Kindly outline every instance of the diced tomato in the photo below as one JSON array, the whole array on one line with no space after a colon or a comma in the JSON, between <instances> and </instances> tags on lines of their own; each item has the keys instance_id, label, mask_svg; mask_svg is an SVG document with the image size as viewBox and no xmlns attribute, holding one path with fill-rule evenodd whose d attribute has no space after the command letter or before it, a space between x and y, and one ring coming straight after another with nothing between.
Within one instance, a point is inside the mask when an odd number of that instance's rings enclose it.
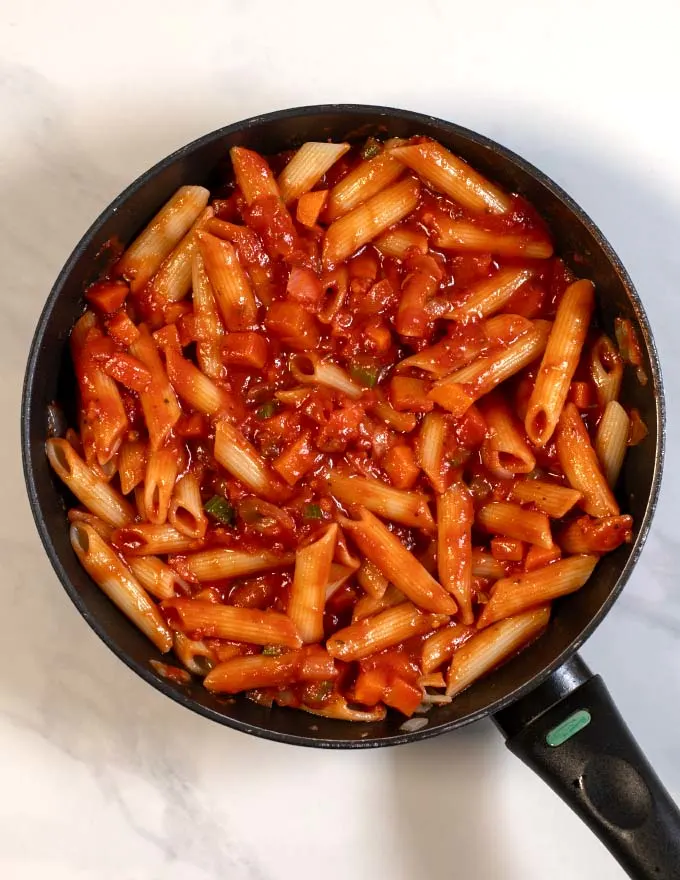
<instances>
[{"instance_id":1,"label":"diced tomato","mask_svg":"<svg viewBox=\"0 0 680 880\"><path fill-rule=\"evenodd\" d=\"M98 282L89 287L85 293L85 299L104 314L111 314L117 312L123 305L130 291L129 285L123 280L107 281Z\"/></svg>"},{"instance_id":2,"label":"diced tomato","mask_svg":"<svg viewBox=\"0 0 680 880\"><path fill-rule=\"evenodd\" d=\"M298 303L315 311L319 307L324 293L319 276L309 268L297 267L291 268L286 291L288 300Z\"/></svg>"}]
</instances>

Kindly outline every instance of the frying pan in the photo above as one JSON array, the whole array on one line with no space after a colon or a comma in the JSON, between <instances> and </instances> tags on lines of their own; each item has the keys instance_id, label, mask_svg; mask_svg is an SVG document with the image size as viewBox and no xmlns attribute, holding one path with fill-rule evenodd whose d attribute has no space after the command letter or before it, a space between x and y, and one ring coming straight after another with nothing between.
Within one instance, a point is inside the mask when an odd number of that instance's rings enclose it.
<instances>
[{"instance_id":1,"label":"frying pan","mask_svg":"<svg viewBox=\"0 0 680 880\"><path fill-rule=\"evenodd\" d=\"M600 231L563 190L529 163L489 139L453 124L428 116L390 108L354 105L322 105L285 110L253 118L213 132L174 153L139 178L108 207L81 240L61 272L45 306L32 343L24 383L21 424L24 471L28 493L39 534L58 577L81 614L98 635L138 676L182 705L239 731L287 743L328 748L353 748L395 745L438 735L491 715L514 753L535 770L585 820L633 878L680 878L680 814L632 737L599 677L592 674L576 652L605 616L626 583L643 546L657 501L664 451L664 403L661 374L651 330L639 298L626 271ZM556 602L548 632L530 647L455 698L451 705L434 707L417 731L391 712L383 722L350 724L276 707L268 710L245 699L228 699L208 693L198 682L183 686L158 677L148 662L161 656L88 577L71 549L65 517L69 494L52 475L45 456L48 405L55 400L72 406L74 382L68 349L69 331L83 307L82 290L99 272L113 238L127 244L180 185L191 183L212 186L218 181L230 146L243 145L271 154L311 140L359 140L371 135L408 137L416 134L434 137L507 190L520 193L537 207L554 233L557 252L577 274L594 280L598 293L598 321L611 336L615 317L630 318L642 345L646 385L627 368L621 394L624 405L637 408L650 433L627 454L618 489L622 509L634 515L634 541L602 559L585 588Z\"/></svg>"}]
</instances>

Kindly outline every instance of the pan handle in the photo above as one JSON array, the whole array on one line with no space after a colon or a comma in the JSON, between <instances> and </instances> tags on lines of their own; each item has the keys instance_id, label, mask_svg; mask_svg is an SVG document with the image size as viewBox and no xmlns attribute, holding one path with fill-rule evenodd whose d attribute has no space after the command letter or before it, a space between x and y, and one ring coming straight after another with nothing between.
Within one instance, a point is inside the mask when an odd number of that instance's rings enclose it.
<instances>
[{"instance_id":1,"label":"pan handle","mask_svg":"<svg viewBox=\"0 0 680 880\"><path fill-rule=\"evenodd\" d=\"M601 678L593 674L577 654L553 674L549 680L495 716L495 722L505 736L507 747L538 774L583 820L600 839L631 877L641 880L678 880L680 876L680 812L649 763L624 722Z\"/></svg>"}]
</instances>

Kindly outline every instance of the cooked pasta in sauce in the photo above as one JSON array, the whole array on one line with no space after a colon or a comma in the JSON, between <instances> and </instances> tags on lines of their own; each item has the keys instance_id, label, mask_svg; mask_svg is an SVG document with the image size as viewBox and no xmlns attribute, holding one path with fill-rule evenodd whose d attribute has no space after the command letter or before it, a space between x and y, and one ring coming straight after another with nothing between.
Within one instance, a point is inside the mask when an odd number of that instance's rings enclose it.
<instances>
[{"instance_id":1,"label":"cooked pasta in sauce","mask_svg":"<svg viewBox=\"0 0 680 880\"><path fill-rule=\"evenodd\" d=\"M85 290L86 310L71 332L71 348L78 385L78 424L46 444L50 463L77 499L69 513L72 546L90 576L165 655L172 650L180 667L152 660L155 671L181 685L200 675L207 689L351 721L377 720L390 708L409 716L429 704L443 704L538 637L548 624L552 600L584 587L600 556L631 540L633 524L612 494L628 443L642 440L645 425L617 401L625 362L619 348L593 325L594 285L576 277L554 253L550 232L530 204L494 184L435 141L418 137L351 144L312 143L268 159L244 147L230 150L231 176L212 193L200 186L182 186L98 283ZM642 371L633 327L617 322L627 361Z\"/></svg>"}]
</instances>

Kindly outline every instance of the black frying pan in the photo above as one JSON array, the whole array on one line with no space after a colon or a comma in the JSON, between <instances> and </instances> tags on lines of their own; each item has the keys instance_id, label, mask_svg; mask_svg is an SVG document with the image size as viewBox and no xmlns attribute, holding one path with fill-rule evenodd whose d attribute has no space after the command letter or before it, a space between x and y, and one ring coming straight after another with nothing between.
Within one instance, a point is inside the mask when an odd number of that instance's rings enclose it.
<instances>
[{"instance_id":1,"label":"black frying pan","mask_svg":"<svg viewBox=\"0 0 680 880\"><path fill-rule=\"evenodd\" d=\"M64 588L90 626L125 663L150 684L188 708L243 732L292 744L336 748L393 745L431 737L492 714L510 749L536 770L591 827L634 878L680 878L680 814L632 738L599 677L593 676L576 652L604 617L627 581L644 543L657 500L664 450L664 397L656 350L642 304L623 266L593 222L559 187L527 162L494 142L461 127L421 114L379 107L330 105L285 110L247 120L214 132L181 149L144 174L108 207L83 238L65 265L49 297L34 336L25 377L22 414L23 461L30 502L41 539ZM539 209L551 228L558 252L576 273L594 280L598 293L598 319L610 335L616 315L631 319L642 346L648 382L645 386L627 369L621 396L623 404L638 408L650 434L626 456L619 487L621 506L635 518L634 542L603 558L585 589L556 602L548 632L532 646L457 697L452 704L432 709L422 730L404 730L402 718L390 713L384 722L360 724L332 721L281 708L265 709L245 699L225 699L207 692L199 683L182 686L156 676L148 661L160 655L88 578L71 549L65 517L66 490L53 478L44 453L47 405L52 401L72 402L74 384L67 344L70 328L81 311L83 287L97 274L105 243L115 237L127 244L181 184L214 184L231 145L244 145L269 154L312 140L358 140L372 134L382 136L427 135L437 139L508 190L521 193Z\"/></svg>"}]
</instances>

